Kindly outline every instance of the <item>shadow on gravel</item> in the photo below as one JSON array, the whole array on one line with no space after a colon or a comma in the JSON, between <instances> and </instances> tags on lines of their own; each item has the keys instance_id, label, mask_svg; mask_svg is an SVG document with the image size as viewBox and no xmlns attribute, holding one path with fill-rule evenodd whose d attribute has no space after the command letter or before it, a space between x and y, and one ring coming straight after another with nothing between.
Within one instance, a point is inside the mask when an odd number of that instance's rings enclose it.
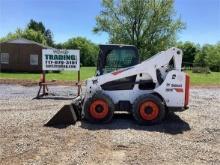
<instances>
[{"instance_id":1,"label":"shadow on gravel","mask_svg":"<svg viewBox=\"0 0 220 165\"><path fill-rule=\"evenodd\" d=\"M32 100L36 99L40 100L40 99L44 100L42 99L46 100L48 99L49 100L72 100L76 97L72 97L58 96L55 97L51 96L45 96L47 97L42 97L38 98L36 97L32 98Z\"/></svg>"},{"instance_id":2,"label":"shadow on gravel","mask_svg":"<svg viewBox=\"0 0 220 165\"><path fill-rule=\"evenodd\" d=\"M46 123L44 126L50 128L64 129L70 126L72 124L61 124L50 126L49 127Z\"/></svg>"},{"instance_id":3,"label":"shadow on gravel","mask_svg":"<svg viewBox=\"0 0 220 165\"><path fill-rule=\"evenodd\" d=\"M123 129L132 129L145 131L149 131L162 132L175 135L178 134L180 134L186 131L190 131L190 127L188 123L183 120L178 116L174 113L169 113L166 118L161 124L149 126L141 126L136 124L131 114L115 114L112 122L107 124L101 124L103 125L97 124L91 124L84 121L81 122L81 127L85 129L93 130L110 129L108 130Z\"/></svg>"}]
</instances>

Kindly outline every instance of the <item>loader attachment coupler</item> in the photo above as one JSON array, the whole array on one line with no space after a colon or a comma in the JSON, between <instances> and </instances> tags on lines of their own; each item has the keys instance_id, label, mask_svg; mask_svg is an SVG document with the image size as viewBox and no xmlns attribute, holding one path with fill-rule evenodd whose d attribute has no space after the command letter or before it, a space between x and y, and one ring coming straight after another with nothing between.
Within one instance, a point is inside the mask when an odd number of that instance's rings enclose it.
<instances>
[{"instance_id":1,"label":"loader attachment coupler","mask_svg":"<svg viewBox=\"0 0 220 165\"><path fill-rule=\"evenodd\" d=\"M68 105L64 105L50 120L44 125L47 126L52 126L65 125L69 125L74 124L77 122L75 121L81 120L81 104L78 100L76 101L72 101L74 102Z\"/></svg>"}]
</instances>

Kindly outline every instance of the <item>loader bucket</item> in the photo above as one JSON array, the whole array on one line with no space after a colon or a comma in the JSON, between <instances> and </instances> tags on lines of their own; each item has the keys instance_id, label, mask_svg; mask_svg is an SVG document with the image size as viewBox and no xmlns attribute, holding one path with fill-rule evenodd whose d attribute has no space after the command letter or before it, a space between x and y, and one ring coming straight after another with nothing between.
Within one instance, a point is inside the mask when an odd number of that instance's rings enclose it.
<instances>
[{"instance_id":1,"label":"loader bucket","mask_svg":"<svg viewBox=\"0 0 220 165\"><path fill-rule=\"evenodd\" d=\"M67 105L65 105L49 120L45 125L45 126L49 126L66 125L75 124L77 120L81 119L80 118L80 114L79 111L75 105L71 104Z\"/></svg>"}]
</instances>

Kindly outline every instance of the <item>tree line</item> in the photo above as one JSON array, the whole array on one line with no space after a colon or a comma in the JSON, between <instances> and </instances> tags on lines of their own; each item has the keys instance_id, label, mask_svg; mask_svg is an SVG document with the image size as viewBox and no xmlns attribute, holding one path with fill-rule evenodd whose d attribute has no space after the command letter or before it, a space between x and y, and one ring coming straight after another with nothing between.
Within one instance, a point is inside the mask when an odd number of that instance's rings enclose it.
<instances>
[{"instance_id":1,"label":"tree line","mask_svg":"<svg viewBox=\"0 0 220 165\"><path fill-rule=\"evenodd\" d=\"M2 42L10 40L19 38L23 38L31 40L42 44L48 46L60 49L79 49L80 51L80 61L82 66L95 66L96 64L96 60L98 53L98 45L89 40L84 37L74 37L69 39L65 42L56 44L53 39L53 34L51 30L46 28L44 24L41 21L39 22L36 21L31 19L30 21L24 29L19 28L13 33L8 33L5 37L1 38L0 37L0 42Z\"/></svg>"},{"instance_id":2,"label":"tree line","mask_svg":"<svg viewBox=\"0 0 220 165\"><path fill-rule=\"evenodd\" d=\"M183 66L198 67L208 67L211 71L215 71L220 72L220 42L219 42L215 44L208 44L202 45L196 44L192 42L186 41L188 42L180 42L176 44L176 48L177 47L183 50Z\"/></svg>"},{"instance_id":3,"label":"tree line","mask_svg":"<svg viewBox=\"0 0 220 165\"><path fill-rule=\"evenodd\" d=\"M109 43L120 44L128 44L135 45L138 49L140 54L141 60L145 60L153 55L170 47L176 46L183 50L183 66L195 66L208 67L213 71L220 71L220 43L212 44L200 45L190 42L177 42L177 33L186 28L185 24L175 13L173 0L102 0L102 8L99 15L96 18L96 24L93 30L94 33L99 33L106 32L109 36ZM31 20L24 30L19 29L14 33L10 33L5 37L0 40L4 40L21 37L33 40L35 41L52 47L66 49L80 49L81 58L80 58L82 66L94 66L96 63L98 52L98 45L83 37L74 37L69 39L63 43L55 44L53 40L53 34L51 30L46 28L42 22Z\"/></svg>"}]
</instances>

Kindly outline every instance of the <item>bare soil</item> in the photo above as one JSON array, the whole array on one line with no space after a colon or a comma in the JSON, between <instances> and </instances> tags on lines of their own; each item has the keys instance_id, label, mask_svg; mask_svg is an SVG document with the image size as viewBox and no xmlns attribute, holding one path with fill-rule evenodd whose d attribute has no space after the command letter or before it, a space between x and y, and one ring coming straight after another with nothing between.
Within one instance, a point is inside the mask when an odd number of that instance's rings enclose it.
<instances>
[{"instance_id":1,"label":"bare soil","mask_svg":"<svg viewBox=\"0 0 220 165\"><path fill-rule=\"evenodd\" d=\"M113 120L110 124L100 125L96 125L83 122L79 122L75 125L65 126L56 128L43 126L63 105L69 103L71 100L55 100L51 99L31 100L37 94L37 86L27 87L16 85L0 85L0 164L98 164L220 164L220 88L195 88L191 89L190 107L187 111L169 114L167 118L162 124L153 126L138 126L130 115L122 114L115 115ZM59 86L50 90L59 91L68 96L76 91L73 87Z\"/></svg>"}]
</instances>

